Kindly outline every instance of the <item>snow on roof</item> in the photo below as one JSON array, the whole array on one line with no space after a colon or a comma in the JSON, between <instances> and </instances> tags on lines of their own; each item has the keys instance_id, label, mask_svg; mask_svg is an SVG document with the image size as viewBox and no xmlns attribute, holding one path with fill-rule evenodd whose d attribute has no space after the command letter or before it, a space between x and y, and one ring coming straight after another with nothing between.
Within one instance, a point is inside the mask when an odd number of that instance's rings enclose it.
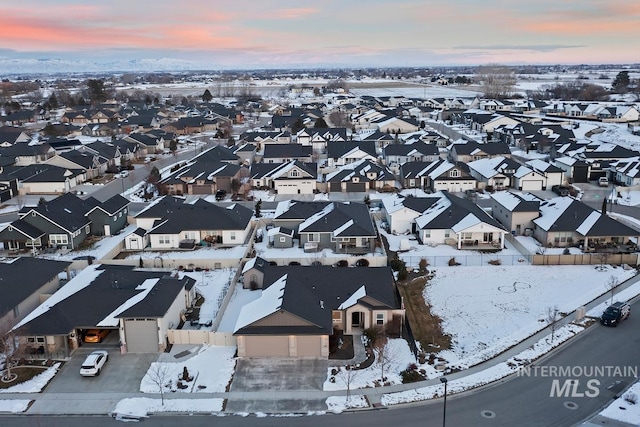
<instances>
[{"instance_id":1,"label":"snow on roof","mask_svg":"<svg viewBox=\"0 0 640 427\"><path fill-rule=\"evenodd\" d=\"M301 223L298 227L298 231L300 232L304 230L311 225L329 213L334 209L334 204L332 203L326 206L319 212L311 216Z\"/></svg>"},{"instance_id":2,"label":"snow on roof","mask_svg":"<svg viewBox=\"0 0 640 427\"><path fill-rule=\"evenodd\" d=\"M492 177L498 173L496 169L504 160L504 157L496 157L492 158L487 158L474 161L469 163L469 167L480 173L483 177Z\"/></svg>"},{"instance_id":3,"label":"snow on roof","mask_svg":"<svg viewBox=\"0 0 640 427\"><path fill-rule=\"evenodd\" d=\"M147 279L141 284L134 289L142 291L126 301L108 315L102 320L95 326L102 327L115 327L119 325L119 320L116 316L143 300L145 299L148 294L153 288L159 280L159 278L154 278L150 279Z\"/></svg>"},{"instance_id":4,"label":"snow on roof","mask_svg":"<svg viewBox=\"0 0 640 427\"><path fill-rule=\"evenodd\" d=\"M102 265L98 264L93 264L84 269L65 285L62 287L30 313L12 329L16 329L45 313L53 306L90 285L105 270L97 270Z\"/></svg>"},{"instance_id":5,"label":"snow on roof","mask_svg":"<svg viewBox=\"0 0 640 427\"><path fill-rule=\"evenodd\" d=\"M199 179L203 174L204 176L204 172L200 172L199 174L189 181L187 182L190 184L191 184L195 183L197 179Z\"/></svg>"},{"instance_id":6,"label":"snow on roof","mask_svg":"<svg viewBox=\"0 0 640 427\"><path fill-rule=\"evenodd\" d=\"M572 197L556 197L540 204L540 208L541 216L533 220L533 222L547 232L551 227L564 212L573 201Z\"/></svg>"},{"instance_id":7,"label":"snow on roof","mask_svg":"<svg viewBox=\"0 0 640 427\"><path fill-rule=\"evenodd\" d=\"M365 287L365 285L363 285L358 289L346 300L338 307L338 310L343 310L348 309L348 308L353 306L358 303L358 300L366 296L367 295Z\"/></svg>"},{"instance_id":8,"label":"snow on roof","mask_svg":"<svg viewBox=\"0 0 640 427\"><path fill-rule=\"evenodd\" d=\"M432 171L431 170L428 174L430 178L436 178L448 171L454 167L454 165L448 161L445 160ZM421 173L419 174L422 174L422 170Z\"/></svg>"},{"instance_id":9,"label":"snow on roof","mask_svg":"<svg viewBox=\"0 0 640 427\"><path fill-rule=\"evenodd\" d=\"M225 164L217 169L207 176L207 180L210 181L212 181L214 176L218 173L225 168L226 168L227 165Z\"/></svg>"},{"instance_id":10,"label":"snow on roof","mask_svg":"<svg viewBox=\"0 0 640 427\"><path fill-rule=\"evenodd\" d=\"M404 208L405 207L403 203L404 197L397 194L394 194L387 197L383 197L382 201L384 208L389 215Z\"/></svg>"},{"instance_id":11,"label":"snow on roof","mask_svg":"<svg viewBox=\"0 0 640 427\"><path fill-rule=\"evenodd\" d=\"M334 236L338 236L344 231L353 225L354 223L353 219L348 220L346 223L334 230Z\"/></svg>"},{"instance_id":12,"label":"snow on roof","mask_svg":"<svg viewBox=\"0 0 640 427\"><path fill-rule=\"evenodd\" d=\"M527 175L532 173L536 175L538 175L538 173L529 168L524 166L520 166L517 170L514 175L518 178L521 178Z\"/></svg>"},{"instance_id":13,"label":"snow on roof","mask_svg":"<svg viewBox=\"0 0 640 427\"><path fill-rule=\"evenodd\" d=\"M249 270L254 267L257 257L255 257L250 259L245 263L245 264L242 270L242 274L246 273Z\"/></svg>"},{"instance_id":14,"label":"snow on roof","mask_svg":"<svg viewBox=\"0 0 640 427\"><path fill-rule=\"evenodd\" d=\"M514 210L522 200L517 196L510 192L506 191L501 191L493 194L492 193L490 197L510 211Z\"/></svg>"},{"instance_id":15,"label":"snow on roof","mask_svg":"<svg viewBox=\"0 0 640 427\"><path fill-rule=\"evenodd\" d=\"M554 160L557 163L561 163L567 165L572 165L579 160L576 159L568 156L563 156L565 157L561 157Z\"/></svg>"},{"instance_id":16,"label":"snow on roof","mask_svg":"<svg viewBox=\"0 0 640 427\"><path fill-rule=\"evenodd\" d=\"M584 236L588 235L587 234L595 224L601 216L600 212L594 211L583 221L583 222L576 230L576 231Z\"/></svg>"},{"instance_id":17,"label":"snow on roof","mask_svg":"<svg viewBox=\"0 0 640 427\"><path fill-rule=\"evenodd\" d=\"M469 213L460 221L451 228L455 233L461 232L482 222L481 220L471 213Z\"/></svg>"},{"instance_id":18,"label":"snow on roof","mask_svg":"<svg viewBox=\"0 0 640 427\"><path fill-rule=\"evenodd\" d=\"M415 219L417 225L422 228L442 213L442 211L446 209L451 206L451 202L448 198L444 197L437 202L428 209L423 215Z\"/></svg>"},{"instance_id":19,"label":"snow on roof","mask_svg":"<svg viewBox=\"0 0 640 427\"><path fill-rule=\"evenodd\" d=\"M277 204L274 216L276 218L280 216L286 212L295 204L295 200L283 200Z\"/></svg>"},{"instance_id":20,"label":"snow on roof","mask_svg":"<svg viewBox=\"0 0 640 427\"><path fill-rule=\"evenodd\" d=\"M260 298L247 304L241 308L234 330L235 332L242 328L275 312L282 307L282 300L288 276L285 274L268 288L262 291Z\"/></svg>"}]
</instances>

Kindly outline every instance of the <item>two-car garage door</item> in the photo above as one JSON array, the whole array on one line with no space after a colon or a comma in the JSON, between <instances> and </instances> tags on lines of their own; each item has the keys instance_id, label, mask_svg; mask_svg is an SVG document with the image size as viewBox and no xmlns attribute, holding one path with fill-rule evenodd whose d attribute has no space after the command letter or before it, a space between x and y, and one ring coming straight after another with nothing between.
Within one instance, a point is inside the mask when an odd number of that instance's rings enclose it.
<instances>
[{"instance_id":1,"label":"two-car garage door","mask_svg":"<svg viewBox=\"0 0 640 427\"><path fill-rule=\"evenodd\" d=\"M157 319L135 318L125 319L124 325L125 327L125 336L127 347L127 352L134 353L140 353L159 352L158 335L158 324Z\"/></svg>"}]
</instances>

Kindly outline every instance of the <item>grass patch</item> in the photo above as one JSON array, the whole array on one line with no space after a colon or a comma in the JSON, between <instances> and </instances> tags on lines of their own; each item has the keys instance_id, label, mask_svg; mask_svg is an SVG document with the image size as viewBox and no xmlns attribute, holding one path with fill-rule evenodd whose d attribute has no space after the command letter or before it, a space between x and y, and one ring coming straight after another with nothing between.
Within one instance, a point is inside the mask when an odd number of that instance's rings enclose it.
<instances>
[{"instance_id":1,"label":"grass patch","mask_svg":"<svg viewBox=\"0 0 640 427\"><path fill-rule=\"evenodd\" d=\"M11 373L17 375L18 377L17 379L11 382L7 383L0 381L0 389L7 389L16 385L27 381L31 379L45 371L48 367L23 367L19 366L11 369Z\"/></svg>"},{"instance_id":2,"label":"grass patch","mask_svg":"<svg viewBox=\"0 0 640 427\"><path fill-rule=\"evenodd\" d=\"M451 337L443 333L441 325L441 318L432 314L430 310L430 306L426 304L423 296L424 290L428 280L425 276L411 277L405 281L398 283L399 291L404 300L406 312L415 339L420 342L422 349L426 352L437 352L451 348Z\"/></svg>"}]
</instances>

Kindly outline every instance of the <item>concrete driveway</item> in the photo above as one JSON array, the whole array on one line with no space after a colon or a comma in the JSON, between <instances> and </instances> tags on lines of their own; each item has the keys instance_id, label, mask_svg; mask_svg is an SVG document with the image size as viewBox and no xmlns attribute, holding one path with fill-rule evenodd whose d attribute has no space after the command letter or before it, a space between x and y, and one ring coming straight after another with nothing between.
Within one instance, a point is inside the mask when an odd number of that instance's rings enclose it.
<instances>
[{"instance_id":1,"label":"concrete driveway","mask_svg":"<svg viewBox=\"0 0 640 427\"><path fill-rule=\"evenodd\" d=\"M242 359L238 360L230 391L230 395L226 405L226 410L230 412L305 413L312 411L327 411L326 398L313 398L313 392L322 391L324 382L327 376L328 361L319 359ZM234 395L238 396L242 395L242 399L234 399ZM279 392L278 397L274 396L274 391Z\"/></svg>"},{"instance_id":2,"label":"concrete driveway","mask_svg":"<svg viewBox=\"0 0 640 427\"><path fill-rule=\"evenodd\" d=\"M76 350L71 358L64 365L45 390L45 393L96 393L113 392L122 393L139 392L141 379L148 370L150 363L158 359L158 354L127 354L121 355L118 349L108 346L101 347L99 343L91 346L86 345ZM81 365L89 353L100 348L109 351L108 361L103 368L100 376L94 377L82 377L79 373Z\"/></svg>"}]
</instances>

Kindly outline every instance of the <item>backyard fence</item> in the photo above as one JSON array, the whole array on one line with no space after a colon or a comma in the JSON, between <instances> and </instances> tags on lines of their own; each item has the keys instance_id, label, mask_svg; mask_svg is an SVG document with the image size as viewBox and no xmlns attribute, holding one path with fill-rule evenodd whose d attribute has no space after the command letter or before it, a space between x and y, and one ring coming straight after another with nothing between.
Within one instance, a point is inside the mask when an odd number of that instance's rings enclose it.
<instances>
[{"instance_id":1,"label":"backyard fence","mask_svg":"<svg viewBox=\"0 0 640 427\"><path fill-rule=\"evenodd\" d=\"M236 346L236 339L231 332L215 332L208 330L196 330L180 329L181 330L171 329L167 331L169 343L173 345L187 344L188 345L197 345L206 344L214 346Z\"/></svg>"}]
</instances>

